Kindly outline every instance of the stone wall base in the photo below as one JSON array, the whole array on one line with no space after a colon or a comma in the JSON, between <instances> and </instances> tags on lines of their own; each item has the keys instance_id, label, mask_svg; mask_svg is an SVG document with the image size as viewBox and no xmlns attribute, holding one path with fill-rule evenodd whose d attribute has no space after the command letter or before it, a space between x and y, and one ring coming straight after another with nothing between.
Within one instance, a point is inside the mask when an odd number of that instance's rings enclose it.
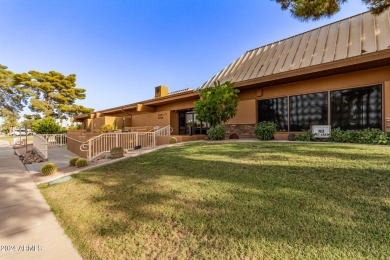
<instances>
[{"instance_id":1,"label":"stone wall base","mask_svg":"<svg viewBox=\"0 0 390 260\"><path fill-rule=\"evenodd\" d=\"M234 133L236 133L240 139L252 138L256 138L255 133L256 124L227 124L226 123L225 128L226 139L229 139L229 136Z\"/></svg>"}]
</instances>

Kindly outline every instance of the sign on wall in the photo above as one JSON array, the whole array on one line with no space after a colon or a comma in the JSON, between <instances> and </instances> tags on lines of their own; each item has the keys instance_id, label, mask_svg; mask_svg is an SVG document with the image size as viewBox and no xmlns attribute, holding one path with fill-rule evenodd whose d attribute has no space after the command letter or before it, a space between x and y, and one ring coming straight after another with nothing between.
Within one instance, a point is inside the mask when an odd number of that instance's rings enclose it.
<instances>
[{"instance_id":1,"label":"sign on wall","mask_svg":"<svg viewBox=\"0 0 390 260\"><path fill-rule=\"evenodd\" d=\"M313 134L315 138L329 138L331 133L331 126L329 125L312 125L312 127L311 129Z\"/></svg>"},{"instance_id":2,"label":"sign on wall","mask_svg":"<svg viewBox=\"0 0 390 260\"><path fill-rule=\"evenodd\" d=\"M163 119L169 114L165 112L166 113L159 113L158 115L158 119Z\"/></svg>"}]
</instances>

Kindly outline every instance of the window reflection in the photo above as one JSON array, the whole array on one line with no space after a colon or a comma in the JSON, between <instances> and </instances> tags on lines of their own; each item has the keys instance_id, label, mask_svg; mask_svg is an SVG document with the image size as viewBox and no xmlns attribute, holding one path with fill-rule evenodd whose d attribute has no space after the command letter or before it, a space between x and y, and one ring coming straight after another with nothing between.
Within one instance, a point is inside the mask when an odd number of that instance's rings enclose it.
<instances>
[{"instance_id":1,"label":"window reflection","mask_svg":"<svg viewBox=\"0 0 390 260\"><path fill-rule=\"evenodd\" d=\"M333 91L330 92L330 104L328 104L328 92L321 92L309 94L263 100L258 100L258 122L269 121L276 123L278 131L307 131L312 125L323 124L329 124L328 115L328 107L330 106L331 115L330 116L332 128L339 127L344 130L353 129L377 128L382 129L382 85L373 85L375 86Z\"/></svg>"},{"instance_id":2,"label":"window reflection","mask_svg":"<svg viewBox=\"0 0 390 260\"><path fill-rule=\"evenodd\" d=\"M328 92L320 92L316 93L294 96L290 96L290 131L306 131L310 129L312 125L317 125L328 124Z\"/></svg>"},{"instance_id":3,"label":"window reflection","mask_svg":"<svg viewBox=\"0 0 390 260\"><path fill-rule=\"evenodd\" d=\"M288 129L288 104L287 97L283 97L279 98L263 100L260 100L258 103L259 118L259 122L268 121L274 122L277 126L277 130L280 131L287 131Z\"/></svg>"},{"instance_id":4,"label":"window reflection","mask_svg":"<svg viewBox=\"0 0 390 260\"><path fill-rule=\"evenodd\" d=\"M211 127L208 123L202 122L196 118L196 113L193 111L181 111L183 112L179 112L179 134L182 135L190 135L203 134L207 134L207 130Z\"/></svg>"},{"instance_id":5,"label":"window reflection","mask_svg":"<svg viewBox=\"0 0 390 260\"><path fill-rule=\"evenodd\" d=\"M339 127L344 130L355 129L376 128L381 129L382 123L382 86L380 85L371 87L357 88L353 89L336 91L331 91L331 111L332 127Z\"/></svg>"}]
</instances>

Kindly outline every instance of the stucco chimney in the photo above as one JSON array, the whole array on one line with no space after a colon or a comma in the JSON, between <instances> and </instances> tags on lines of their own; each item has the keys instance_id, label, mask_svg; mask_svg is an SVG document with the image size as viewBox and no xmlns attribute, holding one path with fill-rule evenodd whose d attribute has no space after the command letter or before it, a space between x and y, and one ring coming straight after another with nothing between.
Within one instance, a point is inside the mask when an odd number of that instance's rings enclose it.
<instances>
[{"instance_id":1,"label":"stucco chimney","mask_svg":"<svg viewBox=\"0 0 390 260\"><path fill-rule=\"evenodd\" d=\"M155 98L167 96L168 94L168 87L166 86L161 86L163 85L155 87Z\"/></svg>"}]
</instances>

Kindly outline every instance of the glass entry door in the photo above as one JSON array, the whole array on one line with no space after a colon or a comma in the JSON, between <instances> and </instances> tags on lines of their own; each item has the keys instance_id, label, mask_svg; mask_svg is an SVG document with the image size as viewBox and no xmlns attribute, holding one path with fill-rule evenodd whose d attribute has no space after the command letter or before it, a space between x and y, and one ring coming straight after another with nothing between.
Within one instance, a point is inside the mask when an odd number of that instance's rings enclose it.
<instances>
[{"instance_id":1,"label":"glass entry door","mask_svg":"<svg viewBox=\"0 0 390 260\"><path fill-rule=\"evenodd\" d=\"M192 135L207 134L207 131L209 127L209 124L207 123L202 122L196 119L196 113L193 111L181 111L183 112L179 112L179 134L182 135Z\"/></svg>"}]
</instances>

